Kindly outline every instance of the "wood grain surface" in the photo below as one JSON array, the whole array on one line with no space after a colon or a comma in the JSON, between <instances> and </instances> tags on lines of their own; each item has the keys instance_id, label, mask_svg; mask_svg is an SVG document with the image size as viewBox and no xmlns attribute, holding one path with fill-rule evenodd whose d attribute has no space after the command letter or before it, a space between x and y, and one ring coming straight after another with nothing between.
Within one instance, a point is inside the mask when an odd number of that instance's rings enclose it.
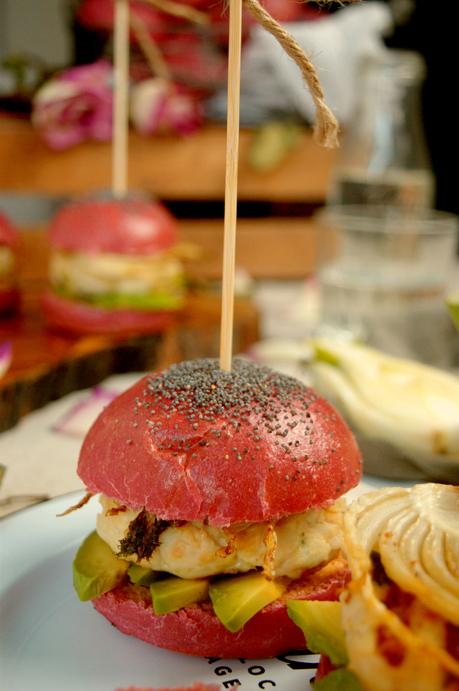
<instances>
[{"instance_id":1,"label":"wood grain surface","mask_svg":"<svg viewBox=\"0 0 459 691\"><path fill-rule=\"evenodd\" d=\"M131 132L129 139L129 187L153 192L161 199L180 200L221 200L224 195L225 167L225 129L216 125L208 125L189 137L165 136L146 138ZM23 191L61 195L80 193L111 187L111 149L109 143L84 143L67 151L56 152L49 149L28 122L0 117L0 190ZM310 132L305 130L298 145L275 170L262 174L251 169L248 163L248 153L254 132L243 128L240 134L239 200L266 200L272 202L322 202L325 198L333 165L336 159L336 152L319 147L312 139Z\"/></svg>"}]
</instances>

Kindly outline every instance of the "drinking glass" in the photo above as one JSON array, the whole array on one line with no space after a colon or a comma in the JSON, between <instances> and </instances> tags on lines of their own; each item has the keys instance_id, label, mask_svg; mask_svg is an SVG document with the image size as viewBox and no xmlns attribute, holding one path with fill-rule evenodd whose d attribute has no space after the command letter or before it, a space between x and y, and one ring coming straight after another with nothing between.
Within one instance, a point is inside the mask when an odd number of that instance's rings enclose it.
<instances>
[{"instance_id":1,"label":"drinking glass","mask_svg":"<svg viewBox=\"0 0 459 691\"><path fill-rule=\"evenodd\" d=\"M412 358L440 366L451 366L457 341L446 306L445 297L455 263L457 236L457 218L450 214L426 210L407 212L393 207L347 206L328 207L317 215L320 229L322 264L319 274L321 294L321 316L319 332L332 333L338 336L356 338L394 355Z\"/></svg>"}]
</instances>

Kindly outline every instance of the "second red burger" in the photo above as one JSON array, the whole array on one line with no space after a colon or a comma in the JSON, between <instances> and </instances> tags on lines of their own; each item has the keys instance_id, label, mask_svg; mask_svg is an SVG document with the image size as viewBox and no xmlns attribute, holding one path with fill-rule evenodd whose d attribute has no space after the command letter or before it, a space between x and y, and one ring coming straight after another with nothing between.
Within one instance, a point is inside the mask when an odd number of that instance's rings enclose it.
<instances>
[{"instance_id":1,"label":"second red burger","mask_svg":"<svg viewBox=\"0 0 459 691\"><path fill-rule=\"evenodd\" d=\"M160 331L170 324L174 316L184 303L184 278L182 266L174 251L177 240L176 222L165 207L159 203L133 197L120 200L83 200L66 205L56 216L50 229L49 239L51 248L50 273L50 288L43 300L45 316L50 326L79 333L136 333Z\"/></svg>"}]
</instances>

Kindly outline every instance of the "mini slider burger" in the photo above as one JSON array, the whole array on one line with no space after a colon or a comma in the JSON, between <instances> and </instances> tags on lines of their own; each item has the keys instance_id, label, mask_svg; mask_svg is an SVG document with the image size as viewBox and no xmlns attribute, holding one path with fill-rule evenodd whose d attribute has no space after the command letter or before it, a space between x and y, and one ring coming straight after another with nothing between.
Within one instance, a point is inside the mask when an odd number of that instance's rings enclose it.
<instances>
[{"instance_id":1,"label":"mini slider burger","mask_svg":"<svg viewBox=\"0 0 459 691\"><path fill-rule=\"evenodd\" d=\"M305 645L301 630L287 617L287 599L336 599L349 574L340 552L342 511L335 500L360 481L361 458L353 436L339 414L315 392L294 379L247 361L234 359L232 372L220 371L217 359L186 361L145 378L112 402L94 423L83 444L77 470L90 494L100 493L101 510L96 529L81 546L74 561L74 585L81 600L93 600L94 607L122 631L164 648L195 655L252 658L269 657Z\"/></svg>"},{"instance_id":2,"label":"mini slider burger","mask_svg":"<svg viewBox=\"0 0 459 691\"><path fill-rule=\"evenodd\" d=\"M176 223L164 205L141 198L129 197L124 199L84 200L67 205L59 211L50 228L49 239L51 249L50 272L50 288L44 297L43 306L47 322L53 327L79 333L136 333L160 331L170 324L175 313L184 305L184 278L181 264L176 254Z\"/></svg>"},{"instance_id":3,"label":"mini slider burger","mask_svg":"<svg viewBox=\"0 0 459 691\"><path fill-rule=\"evenodd\" d=\"M18 242L18 233L5 215L0 212L0 314L10 311L18 306L18 293L16 284L15 267L15 252Z\"/></svg>"},{"instance_id":4,"label":"mini slider burger","mask_svg":"<svg viewBox=\"0 0 459 691\"><path fill-rule=\"evenodd\" d=\"M435 484L423 484L410 489L388 488L369 493L355 502L345 516L344 525L345 550L353 578L341 596L341 602L293 602L288 604L291 616L302 627L311 650L324 653L317 677L316 691L459 691L459 487Z\"/></svg>"}]
</instances>

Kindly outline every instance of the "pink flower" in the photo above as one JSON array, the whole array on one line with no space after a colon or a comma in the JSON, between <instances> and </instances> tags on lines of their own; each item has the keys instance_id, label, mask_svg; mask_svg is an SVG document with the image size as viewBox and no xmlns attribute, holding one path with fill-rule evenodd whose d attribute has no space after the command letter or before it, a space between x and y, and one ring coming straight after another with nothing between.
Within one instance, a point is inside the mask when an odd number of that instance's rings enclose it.
<instances>
[{"instance_id":1,"label":"pink flower","mask_svg":"<svg viewBox=\"0 0 459 691\"><path fill-rule=\"evenodd\" d=\"M74 67L64 71L47 82L39 89L34 98L32 120L33 124L39 129L45 141L50 147L58 150L68 148L88 139L103 141L110 140L112 131L112 89L113 73L111 63L101 60L92 64Z\"/></svg>"},{"instance_id":2,"label":"pink flower","mask_svg":"<svg viewBox=\"0 0 459 691\"><path fill-rule=\"evenodd\" d=\"M131 97L131 118L135 127L141 134L150 135L157 133L177 133L181 135L188 135L200 127L203 121L203 111L200 102L188 91L184 88L161 78L151 78L139 82L132 88Z\"/></svg>"},{"instance_id":3,"label":"pink flower","mask_svg":"<svg viewBox=\"0 0 459 691\"><path fill-rule=\"evenodd\" d=\"M0 345L0 379L8 369L11 363L12 357L12 346L10 342L2 342Z\"/></svg>"}]
</instances>

